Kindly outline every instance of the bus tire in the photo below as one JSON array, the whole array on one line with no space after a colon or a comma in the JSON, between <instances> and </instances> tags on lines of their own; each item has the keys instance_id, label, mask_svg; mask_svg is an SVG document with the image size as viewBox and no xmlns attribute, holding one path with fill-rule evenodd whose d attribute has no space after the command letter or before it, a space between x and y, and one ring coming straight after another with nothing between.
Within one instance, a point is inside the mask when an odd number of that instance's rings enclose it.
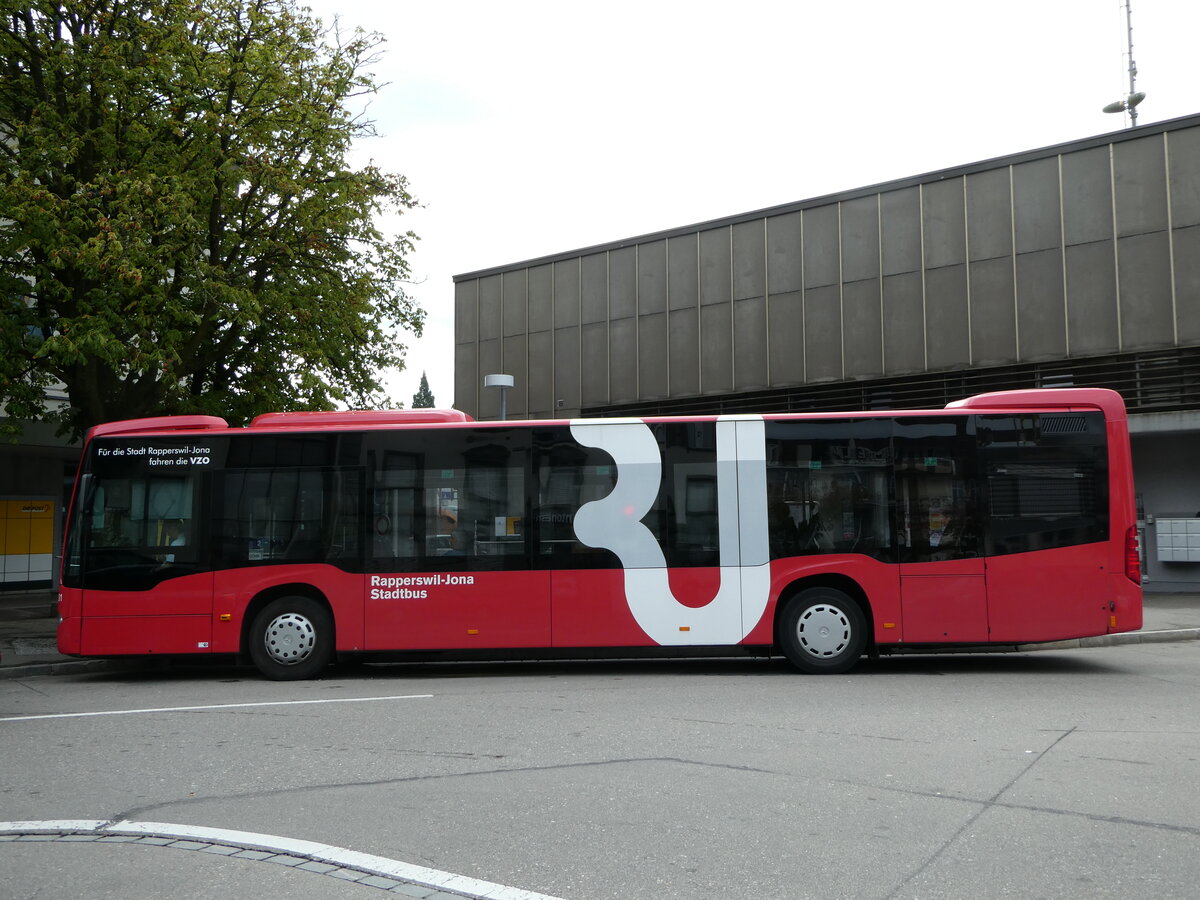
<instances>
[{"instance_id":1,"label":"bus tire","mask_svg":"<svg viewBox=\"0 0 1200 900\"><path fill-rule=\"evenodd\" d=\"M300 596L286 596L271 601L254 616L249 633L249 654L253 663L265 677L274 680L301 680L314 677L322 672L332 659L334 634L332 617L326 607L311 598Z\"/></svg>"},{"instance_id":2,"label":"bus tire","mask_svg":"<svg viewBox=\"0 0 1200 900\"><path fill-rule=\"evenodd\" d=\"M778 628L778 638L782 651L792 665L803 672L818 674L839 674L850 670L862 656L867 642L867 621L859 604L846 593L831 587L814 587L803 591L789 601L782 612Z\"/></svg>"}]
</instances>

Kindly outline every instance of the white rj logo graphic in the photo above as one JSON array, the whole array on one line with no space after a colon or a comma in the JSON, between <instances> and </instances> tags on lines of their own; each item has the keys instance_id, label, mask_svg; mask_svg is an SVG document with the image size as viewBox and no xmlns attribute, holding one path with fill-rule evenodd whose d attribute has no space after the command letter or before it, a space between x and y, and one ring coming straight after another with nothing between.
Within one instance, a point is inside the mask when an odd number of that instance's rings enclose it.
<instances>
[{"instance_id":1,"label":"white rj logo graphic","mask_svg":"<svg viewBox=\"0 0 1200 900\"><path fill-rule=\"evenodd\" d=\"M582 505L573 518L577 539L589 546L608 549L618 556L623 567L626 600L638 624L650 638L662 645L732 644L740 642L758 622L766 607L770 586L766 496L765 427L760 417L723 417L716 422L720 587L715 598L700 609L680 604L670 589L665 558L653 533L641 522L657 496L662 476L660 449L648 425L639 421L595 423L579 419L571 425L572 436L581 444L608 452L617 465L617 483L608 497Z\"/></svg>"}]
</instances>

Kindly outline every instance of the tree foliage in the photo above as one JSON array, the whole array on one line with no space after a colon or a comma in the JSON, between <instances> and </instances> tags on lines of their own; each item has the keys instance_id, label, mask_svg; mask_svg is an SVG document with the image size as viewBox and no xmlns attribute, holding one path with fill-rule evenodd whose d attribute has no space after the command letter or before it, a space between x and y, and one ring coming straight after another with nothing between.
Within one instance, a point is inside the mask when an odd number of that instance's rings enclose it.
<instances>
[{"instance_id":1,"label":"tree foliage","mask_svg":"<svg viewBox=\"0 0 1200 900\"><path fill-rule=\"evenodd\" d=\"M377 57L380 36L327 29L291 0L0 0L0 306L0 400L11 420L56 417L76 431L103 420L202 411L239 421L267 409L321 409L341 403L370 407L383 401L378 372L404 363L396 331L420 332L424 314L403 291L414 234L388 237L379 226L380 215L413 207L406 180L372 165L351 166L351 141L374 132L370 122L349 109L378 89L368 69ZM43 390L57 381L65 385L70 407L57 412L43 410Z\"/></svg>"},{"instance_id":2,"label":"tree foliage","mask_svg":"<svg viewBox=\"0 0 1200 900\"><path fill-rule=\"evenodd\" d=\"M412 408L433 408L435 405L435 399L430 389L428 382L426 373L422 372L418 390L413 397Z\"/></svg>"}]
</instances>

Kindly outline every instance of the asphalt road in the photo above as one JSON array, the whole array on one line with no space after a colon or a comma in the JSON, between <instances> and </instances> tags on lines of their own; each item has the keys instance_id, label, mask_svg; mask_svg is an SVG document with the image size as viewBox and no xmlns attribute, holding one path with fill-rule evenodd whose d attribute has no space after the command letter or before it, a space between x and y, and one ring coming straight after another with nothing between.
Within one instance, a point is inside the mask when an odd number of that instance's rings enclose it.
<instances>
[{"instance_id":1,"label":"asphalt road","mask_svg":"<svg viewBox=\"0 0 1200 900\"><path fill-rule=\"evenodd\" d=\"M481 879L498 899L529 897L528 891L574 900L613 898L1195 897L1200 873L1200 642L1182 642L987 656L905 657L866 662L852 674L834 677L797 676L781 663L749 660L369 666L314 682L278 685L236 669L107 673L0 681L0 822L28 824L0 836L0 897L370 897L389 889L411 896L484 896ZM345 863L369 853L397 866L389 879ZM300 852L288 840L325 844L331 864ZM441 887L410 877L413 866L434 870ZM252 849L245 833L272 837L275 847ZM188 829L207 829L199 839L176 839ZM69 838L61 820L83 822Z\"/></svg>"}]
</instances>

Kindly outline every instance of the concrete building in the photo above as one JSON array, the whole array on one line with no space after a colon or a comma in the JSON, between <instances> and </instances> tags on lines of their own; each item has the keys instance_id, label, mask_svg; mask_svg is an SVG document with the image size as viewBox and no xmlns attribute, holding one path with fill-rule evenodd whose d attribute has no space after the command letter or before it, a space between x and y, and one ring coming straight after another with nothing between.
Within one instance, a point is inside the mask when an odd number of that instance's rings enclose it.
<instances>
[{"instance_id":1,"label":"concrete building","mask_svg":"<svg viewBox=\"0 0 1200 900\"><path fill-rule=\"evenodd\" d=\"M1200 114L464 275L456 276L456 406L484 420L499 415L499 391L482 388L487 373L515 376L506 398L510 418L938 407L975 392L1026 387L1105 386L1121 391L1130 410L1148 589L1195 589L1200 579L1200 244Z\"/></svg>"}]
</instances>

